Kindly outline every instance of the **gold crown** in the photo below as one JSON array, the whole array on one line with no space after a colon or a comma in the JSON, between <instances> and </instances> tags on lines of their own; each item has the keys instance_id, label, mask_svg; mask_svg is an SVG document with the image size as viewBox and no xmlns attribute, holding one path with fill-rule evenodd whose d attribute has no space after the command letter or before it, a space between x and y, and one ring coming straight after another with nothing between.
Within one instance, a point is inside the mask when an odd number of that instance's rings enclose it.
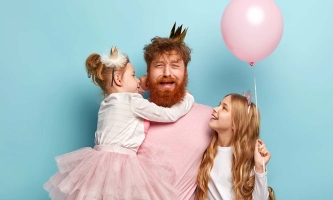
<instances>
[{"instance_id":1,"label":"gold crown","mask_svg":"<svg viewBox=\"0 0 333 200\"><path fill-rule=\"evenodd\" d=\"M185 28L182 32L182 24L180 27L179 25L176 31L175 30L176 22L175 22L171 31L170 34L169 38L175 39L176 40L180 40L182 42L184 41L188 28Z\"/></svg>"}]
</instances>

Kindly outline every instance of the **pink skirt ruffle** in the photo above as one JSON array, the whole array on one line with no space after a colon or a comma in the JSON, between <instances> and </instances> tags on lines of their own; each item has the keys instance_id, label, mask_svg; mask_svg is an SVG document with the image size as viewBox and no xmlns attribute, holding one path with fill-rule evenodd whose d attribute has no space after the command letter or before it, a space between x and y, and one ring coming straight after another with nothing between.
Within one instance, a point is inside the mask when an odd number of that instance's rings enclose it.
<instances>
[{"instance_id":1,"label":"pink skirt ruffle","mask_svg":"<svg viewBox=\"0 0 333 200\"><path fill-rule=\"evenodd\" d=\"M152 158L148 158L138 157L133 151L119 147L115 149L110 146L99 146L98 150L90 148L84 148L56 157L56 161L60 170L48 180L44 185L44 189L48 191L51 199L78 200L144 200L175 199L175 190L171 185L173 177L173 170L166 165L156 161Z\"/></svg>"}]
</instances>

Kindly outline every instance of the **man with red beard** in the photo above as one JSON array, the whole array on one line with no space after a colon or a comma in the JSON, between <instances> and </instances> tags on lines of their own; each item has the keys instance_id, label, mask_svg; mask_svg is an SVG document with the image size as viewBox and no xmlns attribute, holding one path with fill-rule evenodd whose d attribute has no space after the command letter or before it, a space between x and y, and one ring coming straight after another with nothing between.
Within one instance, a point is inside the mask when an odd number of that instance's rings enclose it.
<instances>
[{"instance_id":1,"label":"man with red beard","mask_svg":"<svg viewBox=\"0 0 333 200\"><path fill-rule=\"evenodd\" d=\"M175 123L162 123L150 122L150 127L146 138L138 152L138 156L148 157L157 152L164 152L155 156L162 162L167 161L175 172L175 177L173 184L177 191L177 199L182 200L193 199L196 186L197 174L203 154L211 140L211 135L212 131L208 124L213 110L211 107L204 105L195 103L189 112ZM180 101L184 97L188 80L188 73L187 66L191 58L191 50L183 41L178 38L164 38L154 37L152 42L144 47L144 56L147 66L147 85L150 91L149 100L160 106L170 107Z\"/></svg>"}]
</instances>

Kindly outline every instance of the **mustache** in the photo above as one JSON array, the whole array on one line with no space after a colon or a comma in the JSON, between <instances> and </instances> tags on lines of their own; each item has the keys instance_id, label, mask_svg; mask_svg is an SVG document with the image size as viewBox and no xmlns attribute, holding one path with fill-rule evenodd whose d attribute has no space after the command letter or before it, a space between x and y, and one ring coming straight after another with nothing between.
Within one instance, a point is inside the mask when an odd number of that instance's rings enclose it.
<instances>
[{"instance_id":1,"label":"mustache","mask_svg":"<svg viewBox=\"0 0 333 200\"><path fill-rule=\"evenodd\" d=\"M172 82L176 83L177 81L177 79L172 77L162 77L158 78L156 82L160 83L167 82Z\"/></svg>"}]
</instances>

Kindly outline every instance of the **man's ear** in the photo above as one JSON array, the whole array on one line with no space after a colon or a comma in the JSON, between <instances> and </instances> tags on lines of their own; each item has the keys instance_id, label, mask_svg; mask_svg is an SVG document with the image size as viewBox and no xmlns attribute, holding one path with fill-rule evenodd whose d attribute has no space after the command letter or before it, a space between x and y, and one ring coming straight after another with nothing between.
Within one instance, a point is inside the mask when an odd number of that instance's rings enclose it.
<instances>
[{"instance_id":1,"label":"man's ear","mask_svg":"<svg viewBox=\"0 0 333 200\"><path fill-rule=\"evenodd\" d=\"M122 86L122 82L121 77L119 73L115 73L114 76L114 82L117 86L121 87Z\"/></svg>"}]
</instances>

